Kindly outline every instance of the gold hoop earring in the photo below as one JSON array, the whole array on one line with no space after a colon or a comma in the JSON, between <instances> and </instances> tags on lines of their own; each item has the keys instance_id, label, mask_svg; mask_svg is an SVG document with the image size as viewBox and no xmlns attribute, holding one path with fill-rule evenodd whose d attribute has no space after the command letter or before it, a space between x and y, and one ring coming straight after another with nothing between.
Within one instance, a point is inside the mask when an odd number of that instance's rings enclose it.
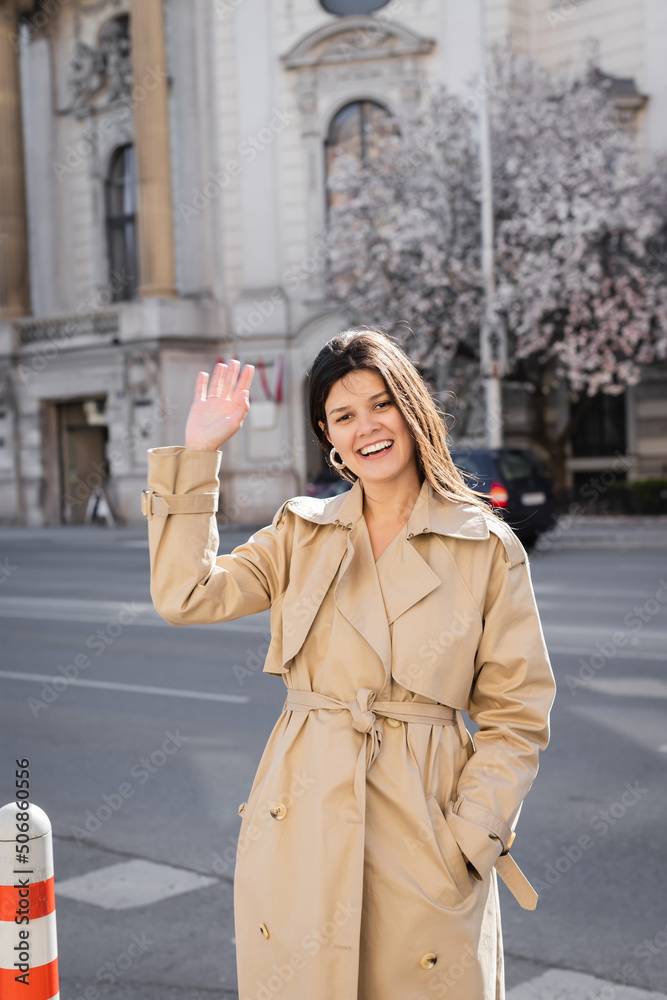
<instances>
[{"instance_id":1,"label":"gold hoop earring","mask_svg":"<svg viewBox=\"0 0 667 1000\"><path fill-rule=\"evenodd\" d=\"M335 459L336 449L333 445L329 454L330 464L340 471L346 467L344 462L338 463Z\"/></svg>"}]
</instances>

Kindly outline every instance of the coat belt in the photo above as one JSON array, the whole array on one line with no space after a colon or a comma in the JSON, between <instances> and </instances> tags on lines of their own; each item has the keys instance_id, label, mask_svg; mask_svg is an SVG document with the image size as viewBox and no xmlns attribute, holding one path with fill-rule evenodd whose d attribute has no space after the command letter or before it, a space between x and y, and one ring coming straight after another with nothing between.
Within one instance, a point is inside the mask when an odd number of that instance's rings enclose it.
<instances>
[{"instance_id":1,"label":"coat belt","mask_svg":"<svg viewBox=\"0 0 667 1000\"><path fill-rule=\"evenodd\" d=\"M356 698L349 702L337 699L315 692L305 690L289 689L284 707L285 709L308 712L312 709L347 709L351 712L353 728L359 732L368 733L371 737L366 764L367 771L379 753L383 732L381 725L376 719L378 715L404 721L435 725L456 725L456 711L452 707L421 702L385 701L376 701L377 691L367 688L360 688L357 692Z\"/></svg>"},{"instance_id":2,"label":"coat belt","mask_svg":"<svg viewBox=\"0 0 667 1000\"><path fill-rule=\"evenodd\" d=\"M376 701L377 692L373 689L360 688L352 701L340 700L317 692L289 688L283 710L308 711L315 709L346 709L351 713L353 728L359 732L366 733L371 737L366 762L366 771L372 764L380 751L383 729L376 717L381 716L403 721L434 725L459 725L460 730L469 738L461 715L453 707L416 701ZM523 909L535 909L538 897L533 887L509 853L496 859L494 867Z\"/></svg>"}]
</instances>

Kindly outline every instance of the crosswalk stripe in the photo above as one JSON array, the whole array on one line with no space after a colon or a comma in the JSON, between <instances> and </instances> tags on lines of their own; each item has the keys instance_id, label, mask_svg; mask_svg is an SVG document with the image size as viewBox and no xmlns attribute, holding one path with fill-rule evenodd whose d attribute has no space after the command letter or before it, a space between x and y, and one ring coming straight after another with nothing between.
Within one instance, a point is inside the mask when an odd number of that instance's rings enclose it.
<instances>
[{"instance_id":1,"label":"crosswalk stripe","mask_svg":"<svg viewBox=\"0 0 667 1000\"><path fill-rule=\"evenodd\" d=\"M220 884L219 879L168 865L140 859L133 859L99 869L56 883L55 891L57 897L65 897L109 910L123 910L141 906L145 906L195 890Z\"/></svg>"},{"instance_id":2,"label":"crosswalk stripe","mask_svg":"<svg viewBox=\"0 0 667 1000\"><path fill-rule=\"evenodd\" d=\"M667 994L644 990L577 972L557 969L551 969L545 973L513 988L506 993L506 1000L579 1000L667 1000Z\"/></svg>"}]
</instances>

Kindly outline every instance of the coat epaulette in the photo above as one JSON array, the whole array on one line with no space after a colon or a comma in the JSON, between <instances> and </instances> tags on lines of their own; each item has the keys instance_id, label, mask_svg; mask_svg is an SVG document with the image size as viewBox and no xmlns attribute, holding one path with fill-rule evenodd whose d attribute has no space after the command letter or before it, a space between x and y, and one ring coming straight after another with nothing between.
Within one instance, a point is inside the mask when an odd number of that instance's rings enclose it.
<instances>
[{"instance_id":1,"label":"coat epaulette","mask_svg":"<svg viewBox=\"0 0 667 1000\"><path fill-rule=\"evenodd\" d=\"M506 555L510 569L525 562L527 557L526 550L519 539L509 525L494 515L487 516L487 523L490 531L498 536L501 540L504 546Z\"/></svg>"},{"instance_id":2,"label":"coat epaulette","mask_svg":"<svg viewBox=\"0 0 667 1000\"><path fill-rule=\"evenodd\" d=\"M272 524L279 527L284 521L288 508L292 509L297 514L299 514L307 519L315 520L325 514L327 502L334 499L333 497L324 499L306 496L296 496L285 500L274 516Z\"/></svg>"},{"instance_id":3,"label":"coat epaulette","mask_svg":"<svg viewBox=\"0 0 667 1000\"><path fill-rule=\"evenodd\" d=\"M273 527L281 527L285 516L286 515L288 506L291 501L291 497L290 499L285 500L276 512L272 520Z\"/></svg>"}]
</instances>

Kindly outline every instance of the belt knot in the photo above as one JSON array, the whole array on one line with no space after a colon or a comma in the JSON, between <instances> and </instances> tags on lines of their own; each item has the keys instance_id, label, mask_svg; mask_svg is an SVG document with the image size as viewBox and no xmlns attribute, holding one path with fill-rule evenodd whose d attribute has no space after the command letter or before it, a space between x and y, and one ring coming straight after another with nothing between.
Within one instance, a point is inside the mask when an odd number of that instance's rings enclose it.
<instances>
[{"instance_id":1,"label":"belt knot","mask_svg":"<svg viewBox=\"0 0 667 1000\"><path fill-rule=\"evenodd\" d=\"M375 690L367 688L361 688L358 691L355 699L348 703L348 707L351 713L353 728L359 732L366 733L370 733L376 720L376 714L370 710L370 706L375 699L377 694Z\"/></svg>"},{"instance_id":2,"label":"belt knot","mask_svg":"<svg viewBox=\"0 0 667 1000\"><path fill-rule=\"evenodd\" d=\"M351 714L353 727L356 731L371 735L371 740L367 747L366 768L370 767L379 754L383 733L382 724L378 720L376 715L370 708L378 693L374 690L367 688L359 688L355 699L346 704Z\"/></svg>"}]
</instances>

